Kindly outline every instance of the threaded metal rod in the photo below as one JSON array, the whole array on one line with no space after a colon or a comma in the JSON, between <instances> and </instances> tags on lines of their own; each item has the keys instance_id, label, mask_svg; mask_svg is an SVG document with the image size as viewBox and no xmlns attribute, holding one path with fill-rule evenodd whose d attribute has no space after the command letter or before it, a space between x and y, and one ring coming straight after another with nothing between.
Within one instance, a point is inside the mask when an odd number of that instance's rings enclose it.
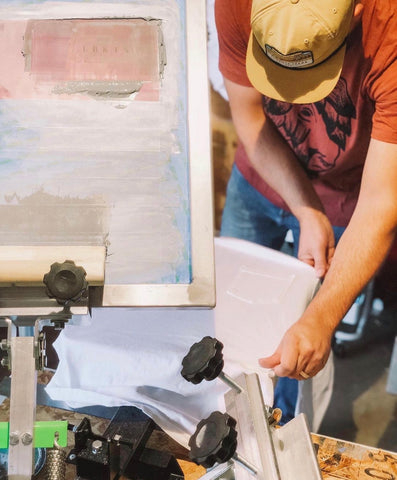
<instances>
[{"instance_id":1,"label":"threaded metal rod","mask_svg":"<svg viewBox=\"0 0 397 480\"><path fill-rule=\"evenodd\" d=\"M218 376L218 378L228 385L230 387L237 391L239 393L241 393L243 391L241 387L230 377L228 375L221 371Z\"/></svg>"},{"instance_id":2,"label":"threaded metal rod","mask_svg":"<svg viewBox=\"0 0 397 480\"><path fill-rule=\"evenodd\" d=\"M47 451L46 476L46 480L66 480L66 455L64 451L55 447L54 449L48 450Z\"/></svg>"}]
</instances>

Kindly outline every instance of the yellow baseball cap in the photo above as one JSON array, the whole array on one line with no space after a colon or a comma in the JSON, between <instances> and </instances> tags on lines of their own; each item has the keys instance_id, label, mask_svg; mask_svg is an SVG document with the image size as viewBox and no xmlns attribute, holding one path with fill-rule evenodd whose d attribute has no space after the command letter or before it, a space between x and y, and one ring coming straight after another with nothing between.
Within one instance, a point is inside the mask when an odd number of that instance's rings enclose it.
<instances>
[{"instance_id":1,"label":"yellow baseball cap","mask_svg":"<svg viewBox=\"0 0 397 480\"><path fill-rule=\"evenodd\" d=\"M251 30L246 59L247 74L253 86L263 94L275 99L291 103L310 103L321 100L333 90L339 78L342 68L346 47L346 38L349 33L355 4L354 0L253 0L251 14Z\"/></svg>"}]
</instances>

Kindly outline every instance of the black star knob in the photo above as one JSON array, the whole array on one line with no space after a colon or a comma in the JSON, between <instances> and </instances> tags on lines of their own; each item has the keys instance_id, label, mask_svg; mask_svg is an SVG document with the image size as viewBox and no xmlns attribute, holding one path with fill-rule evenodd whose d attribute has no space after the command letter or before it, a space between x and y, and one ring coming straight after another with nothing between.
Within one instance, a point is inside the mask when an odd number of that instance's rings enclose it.
<instances>
[{"instance_id":1,"label":"black star knob","mask_svg":"<svg viewBox=\"0 0 397 480\"><path fill-rule=\"evenodd\" d=\"M213 380L219 375L222 370L224 365L222 349L223 349L223 344L216 339L209 336L206 336L199 342L192 345L188 353L182 361L182 367L181 375L188 381L194 384L200 383L203 379L208 380Z\"/></svg>"},{"instance_id":2,"label":"black star knob","mask_svg":"<svg viewBox=\"0 0 397 480\"><path fill-rule=\"evenodd\" d=\"M196 463L206 468L210 468L216 463L224 463L234 456L237 446L237 440L236 421L226 413L215 411L208 418L201 420L198 424L195 432L191 437L189 441L190 450L189 455L190 459Z\"/></svg>"},{"instance_id":3,"label":"black star knob","mask_svg":"<svg viewBox=\"0 0 397 480\"><path fill-rule=\"evenodd\" d=\"M55 298L59 304L64 305L78 302L81 298L87 294L88 288L88 284L86 280L86 272L82 266L76 266L74 262L70 260L66 260L65 262L52 264L48 273L43 276L43 281L46 286L46 293L51 298Z\"/></svg>"}]
</instances>

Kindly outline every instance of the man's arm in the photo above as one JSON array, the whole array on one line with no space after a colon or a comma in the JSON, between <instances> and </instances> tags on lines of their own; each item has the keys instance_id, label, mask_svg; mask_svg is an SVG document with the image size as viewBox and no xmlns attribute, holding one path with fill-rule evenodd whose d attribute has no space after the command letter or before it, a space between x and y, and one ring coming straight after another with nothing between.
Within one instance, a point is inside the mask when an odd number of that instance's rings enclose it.
<instances>
[{"instance_id":1,"label":"man's arm","mask_svg":"<svg viewBox=\"0 0 397 480\"><path fill-rule=\"evenodd\" d=\"M242 86L225 79L225 84L228 94L233 122L240 140L243 144L251 163L257 171L265 180L284 200L299 222L301 231L298 258L315 267L317 276L321 277L326 273L334 252L334 238L332 228L321 203L311 183L292 150L264 114L262 103L262 95L253 88Z\"/></svg>"},{"instance_id":2,"label":"man's arm","mask_svg":"<svg viewBox=\"0 0 397 480\"><path fill-rule=\"evenodd\" d=\"M298 372L303 371L313 377L324 365L329 355L332 336L337 326L357 296L382 264L393 242L397 228L397 145L383 142L372 139L368 150L358 202L355 211L345 232L338 244L331 266L319 291L302 316L286 333L275 353L270 357L260 360L260 364L267 368L274 368L276 375L302 379Z\"/></svg>"}]
</instances>

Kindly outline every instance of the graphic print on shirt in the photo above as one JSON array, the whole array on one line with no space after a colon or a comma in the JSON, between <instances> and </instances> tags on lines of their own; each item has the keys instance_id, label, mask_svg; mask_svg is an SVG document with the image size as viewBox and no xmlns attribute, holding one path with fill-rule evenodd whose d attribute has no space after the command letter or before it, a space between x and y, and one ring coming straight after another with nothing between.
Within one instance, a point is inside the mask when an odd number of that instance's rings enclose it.
<instances>
[{"instance_id":1,"label":"graphic print on shirt","mask_svg":"<svg viewBox=\"0 0 397 480\"><path fill-rule=\"evenodd\" d=\"M356 118L356 110L347 89L346 79L340 78L336 86L329 96L318 102L311 104L291 104L264 97L263 100L265 112L291 147L311 178L317 177L319 173L331 170L335 165L341 153L345 150L347 138L351 135L351 120Z\"/></svg>"}]
</instances>

